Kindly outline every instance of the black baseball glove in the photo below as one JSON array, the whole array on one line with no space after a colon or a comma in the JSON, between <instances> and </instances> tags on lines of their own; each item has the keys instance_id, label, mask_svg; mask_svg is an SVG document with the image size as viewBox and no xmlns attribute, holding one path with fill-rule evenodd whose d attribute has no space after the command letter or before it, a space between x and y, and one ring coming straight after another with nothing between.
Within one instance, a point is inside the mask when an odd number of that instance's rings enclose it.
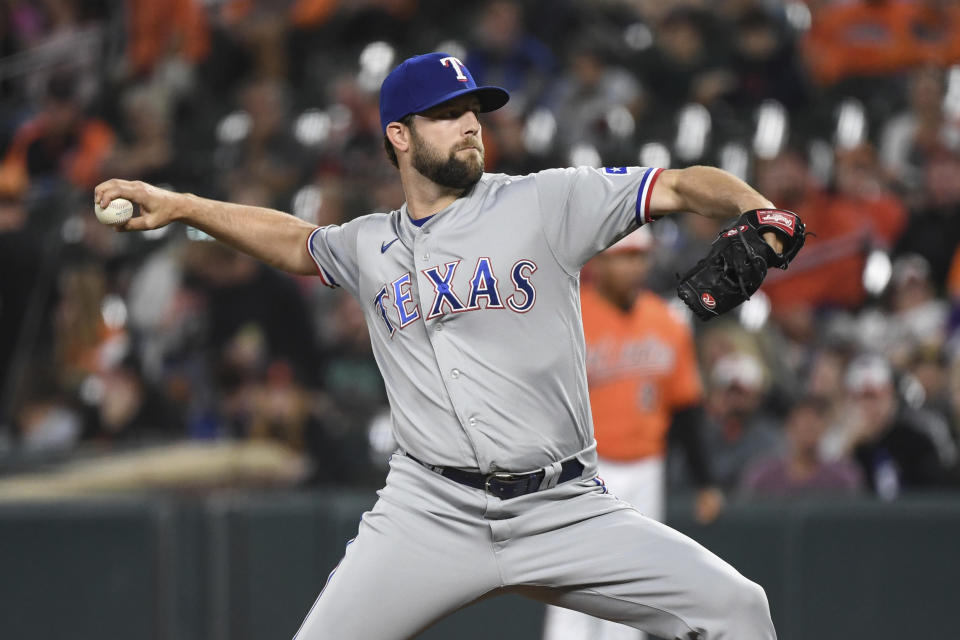
<instances>
[{"instance_id":1,"label":"black baseball glove","mask_svg":"<svg viewBox=\"0 0 960 640\"><path fill-rule=\"evenodd\" d=\"M798 215L789 211L777 209L756 209L741 214L734 224L724 229L712 244L710 252L680 279L677 292L679 296L694 313L703 320L709 320L730 310L748 299L761 285L770 266L785 269L804 244L806 234L805 227ZM779 255L760 235L766 231L775 231L783 241L783 252Z\"/></svg>"}]
</instances>

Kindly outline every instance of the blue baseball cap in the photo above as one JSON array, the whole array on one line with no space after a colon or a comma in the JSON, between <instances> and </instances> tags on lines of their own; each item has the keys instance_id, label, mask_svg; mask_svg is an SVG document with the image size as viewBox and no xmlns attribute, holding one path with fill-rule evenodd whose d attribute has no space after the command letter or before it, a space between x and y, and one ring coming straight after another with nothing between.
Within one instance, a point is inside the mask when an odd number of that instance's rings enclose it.
<instances>
[{"instance_id":1,"label":"blue baseball cap","mask_svg":"<svg viewBox=\"0 0 960 640\"><path fill-rule=\"evenodd\" d=\"M411 114L419 113L461 95L474 94L479 99L482 113L492 111L504 106L510 98L508 92L500 87L490 86L478 87L470 72L458 58L445 53L431 53L407 59L391 72L383 81L380 92L380 115L384 134L388 124Z\"/></svg>"}]
</instances>

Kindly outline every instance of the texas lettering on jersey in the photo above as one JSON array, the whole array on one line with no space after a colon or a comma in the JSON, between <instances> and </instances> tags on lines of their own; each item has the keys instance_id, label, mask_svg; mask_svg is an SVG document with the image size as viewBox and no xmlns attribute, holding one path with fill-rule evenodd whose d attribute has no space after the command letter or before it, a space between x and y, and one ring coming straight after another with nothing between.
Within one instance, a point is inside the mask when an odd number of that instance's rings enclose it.
<instances>
[{"instance_id":1,"label":"texas lettering on jersey","mask_svg":"<svg viewBox=\"0 0 960 640\"><path fill-rule=\"evenodd\" d=\"M428 321L449 313L459 313L484 309L508 309L517 313L527 313L536 303L536 290L531 279L532 274L537 270L537 265L530 259L518 259L509 270L509 290L501 291L501 279L496 275L490 257L479 257L477 261L466 290L459 295L452 286L453 278L462 261L458 260L432 266L421 271L433 289L421 295L422 306L415 301L411 288L412 274L407 272L380 288L374 297L373 302L376 313L391 336L425 316Z\"/></svg>"}]
</instances>

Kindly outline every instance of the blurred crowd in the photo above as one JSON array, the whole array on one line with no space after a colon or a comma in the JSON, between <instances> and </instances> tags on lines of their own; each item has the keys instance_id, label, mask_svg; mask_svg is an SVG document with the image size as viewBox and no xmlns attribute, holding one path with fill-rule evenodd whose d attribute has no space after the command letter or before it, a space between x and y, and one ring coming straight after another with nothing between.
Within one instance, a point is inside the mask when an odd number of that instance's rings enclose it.
<instances>
[{"instance_id":1,"label":"blurred crowd","mask_svg":"<svg viewBox=\"0 0 960 640\"><path fill-rule=\"evenodd\" d=\"M278 273L179 225L143 234L117 234L92 216L92 187L110 177L138 179L199 195L282 209L320 226L400 207L403 197L397 173L385 157L378 113L378 87L386 73L407 56L439 49L461 57L480 81L509 89L512 102L482 120L488 171L515 173L572 165L719 166L746 179L779 206L800 213L814 235L788 271L771 273L761 292L727 318L695 326L709 422L707 448L716 477L729 493L750 496L864 492L891 499L906 490L960 487L960 23L960 4L945 0L380 0L5 0L0 15L0 475L55 464L75 456L190 440L279 442L309 460L302 483L378 483L392 447L385 391L370 349L359 302L312 279ZM671 299L676 276L705 252L721 225L682 213L657 222L653 289ZM679 459L669 473L675 489L689 482Z\"/></svg>"}]
</instances>

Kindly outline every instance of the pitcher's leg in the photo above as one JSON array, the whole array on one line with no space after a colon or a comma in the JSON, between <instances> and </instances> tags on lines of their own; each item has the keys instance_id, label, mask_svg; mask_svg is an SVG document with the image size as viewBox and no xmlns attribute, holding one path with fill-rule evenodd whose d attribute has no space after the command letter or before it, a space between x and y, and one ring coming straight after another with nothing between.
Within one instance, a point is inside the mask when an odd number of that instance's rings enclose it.
<instances>
[{"instance_id":1,"label":"pitcher's leg","mask_svg":"<svg viewBox=\"0 0 960 640\"><path fill-rule=\"evenodd\" d=\"M609 496L593 492L530 511L530 536L517 536L505 550L503 566L511 568L510 583L550 587L541 600L641 629L663 638L699 638L703 640L772 640L776 637L764 591L699 544L676 531L646 517ZM566 519L565 527L555 520Z\"/></svg>"},{"instance_id":2,"label":"pitcher's leg","mask_svg":"<svg viewBox=\"0 0 960 640\"><path fill-rule=\"evenodd\" d=\"M664 460L658 457L651 457L638 461L625 462L599 459L599 472L609 492L628 503L647 516L662 521L664 512L665 495L664 478ZM627 626L592 617L574 610L548 605L545 610L543 640L643 640L647 637L643 632Z\"/></svg>"},{"instance_id":3,"label":"pitcher's leg","mask_svg":"<svg viewBox=\"0 0 960 640\"><path fill-rule=\"evenodd\" d=\"M424 469L424 477L417 480L418 486L410 486L409 478L398 478L394 468L375 508L363 516L357 536L347 547L342 561L332 573L296 635L296 640L325 640L333 638L373 640L406 640L434 622L501 585L486 526L481 519L472 517L470 506L456 503L458 488L445 486L451 482ZM424 483L437 485L425 491Z\"/></svg>"}]
</instances>

